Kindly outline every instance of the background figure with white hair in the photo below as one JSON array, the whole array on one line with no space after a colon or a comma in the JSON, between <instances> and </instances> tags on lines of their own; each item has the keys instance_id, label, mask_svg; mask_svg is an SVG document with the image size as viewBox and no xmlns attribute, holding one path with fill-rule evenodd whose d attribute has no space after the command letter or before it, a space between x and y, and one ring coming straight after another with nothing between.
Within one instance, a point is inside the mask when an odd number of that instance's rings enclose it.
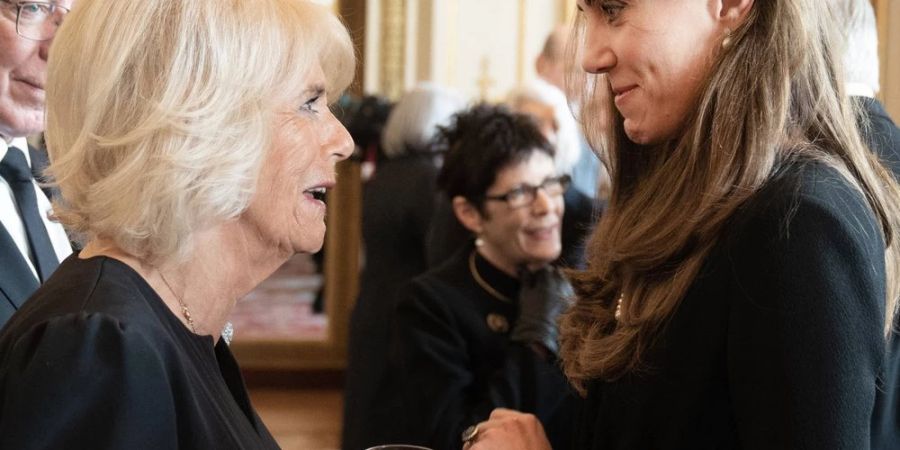
<instances>
[{"instance_id":1,"label":"background figure with white hair","mask_svg":"<svg viewBox=\"0 0 900 450\"><path fill-rule=\"evenodd\" d=\"M857 120L862 138L871 151L878 155L885 166L892 171L895 179L900 179L900 132L880 102L874 98L879 90L878 34L874 11L869 0L832 0L831 4L846 36L843 64L847 92L856 103ZM895 320L894 329L890 336L884 376L876 394L871 433L873 449L900 449L900 390L897 385L900 380L900 336L897 331L898 325Z\"/></svg>"},{"instance_id":2,"label":"background figure with white hair","mask_svg":"<svg viewBox=\"0 0 900 450\"><path fill-rule=\"evenodd\" d=\"M512 90L507 98L507 104L515 111L526 114L534 119L542 133L555 149L554 162L558 173L573 177L582 155L581 138L576 120L573 116L564 93L554 86L541 80L536 80ZM594 199L573 184L568 187L564 194L565 208L562 226L562 252L558 261L564 266L574 268L583 268L586 242L604 207L605 202ZM592 152L591 157L596 159Z\"/></svg>"},{"instance_id":3,"label":"background figure with white hair","mask_svg":"<svg viewBox=\"0 0 900 450\"><path fill-rule=\"evenodd\" d=\"M570 172L572 179L572 185L591 198L597 198L604 199L608 194L609 177L606 170L580 131L576 128L576 135L579 145L578 157ZM541 52L535 60L535 70L540 79L565 93L566 91L565 82L568 69L566 61L566 42L572 30L569 26L562 25L555 28L547 37ZM579 108L579 104L574 107Z\"/></svg>"},{"instance_id":4,"label":"background figure with white hair","mask_svg":"<svg viewBox=\"0 0 900 450\"><path fill-rule=\"evenodd\" d=\"M426 235L434 208L436 179L441 156L433 152L431 141L439 126L448 124L452 115L467 106L462 97L451 90L432 84L422 84L405 94L390 113L381 140L384 160L377 162L371 179L365 184L362 210L363 220L362 231L365 250L365 264L361 277L360 294L351 316L348 366L346 374L343 434L343 448L356 450L381 443L384 430L374 425L373 417L381 411L391 393L383 390L390 324L390 316L394 306L394 296L399 286L427 270L425 245Z\"/></svg>"}]
</instances>

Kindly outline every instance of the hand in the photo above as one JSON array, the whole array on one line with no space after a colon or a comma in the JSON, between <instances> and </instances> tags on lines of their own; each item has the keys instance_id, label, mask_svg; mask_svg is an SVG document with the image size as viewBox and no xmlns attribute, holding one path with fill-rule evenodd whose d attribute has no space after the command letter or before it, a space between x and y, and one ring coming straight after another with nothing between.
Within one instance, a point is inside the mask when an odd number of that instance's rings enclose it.
<instances>
[{"instance_id":1,"label":"hand","mask_svg":"<svg viewBox=\"0 0 900 450\"><path fill-rule=\"evenodd\" d=\"M558 336L557 318L569 305L574 294L571 286L559 269L551 266L546 266L534 272L523 270L519 273L522 285L519 296L519 316L511 335L511 340L528 344L540 344L555 356L558 351L557 334Z\"/></svg>"},{"instance_id":2,"label":"hand","mask_svg":"<svg viewBox=\"0 0 900 450\"><path fill-rule=\"evenodd\" d=\"M541 423L534 415L507 409L499 408L493 411L488 421L478 424L478 432L473 440L464 445L463 450L552 450Z\"/></svg>"}]
</instances>

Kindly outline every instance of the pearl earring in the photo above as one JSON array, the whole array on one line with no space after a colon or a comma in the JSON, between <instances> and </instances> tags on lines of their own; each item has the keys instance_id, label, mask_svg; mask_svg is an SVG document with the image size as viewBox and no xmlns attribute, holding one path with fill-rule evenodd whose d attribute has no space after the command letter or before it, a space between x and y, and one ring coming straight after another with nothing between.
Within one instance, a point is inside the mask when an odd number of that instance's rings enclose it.
<instances>
[{"instance_id":1,"label":"pearl earring","mask_svg":"<svg viewBox=\"0 0 900 450\"><path fill-rule=\"evenodd\" d=\"M727 49L731 46L732 40L732 30L729 28L725 28L725 36L721 44L723 49Z\"/></svg>"}]
</instances>

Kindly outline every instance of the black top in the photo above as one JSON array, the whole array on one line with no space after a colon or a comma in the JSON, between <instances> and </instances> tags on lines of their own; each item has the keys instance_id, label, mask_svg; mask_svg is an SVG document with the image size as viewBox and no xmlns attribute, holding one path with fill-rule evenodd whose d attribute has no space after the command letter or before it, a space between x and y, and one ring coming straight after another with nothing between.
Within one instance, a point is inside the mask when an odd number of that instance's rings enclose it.
<instances>
[{"instance_id":1,"label":"black top","mask_svg":"<svg viewBox=\"0 0 900 450\"><path fill-rule=\"evenodd\" d=\"M424 445L439 450L461 448L461 431L469 426L487 419L494 408L505 407L533 413L542 421L553 444L561 448L567 447L572 436L576 399L555 360L544 360L528 347L509 341L509 332L515 325L518 314L517 297L520 283L489 264L470 247L462 250L441 266L415 278L401 295L396 312L389 377L395 383L389 391L397 403L389 427L396 431L392 441ZM493 289L512 301L501 301L477 283L470 266L473 262L478 276Z\"/></svg>"},{"instance_id":2,"label":"black top","mask_svg":"<svg viewBox=\"0 0 900 450\"><path fill-rule=\"evenodd\" d=\"M647 370L612 382L592 381L580 421L577 449L864 449L869 447L870 425L878 378L882 371L885 342L883 331L885 292L884 246L879 227L860 194L834 170L816 162L790 166L739 209L725 229L723 237L645 359Z\"/></svg>"},{"instance_id":3,"label":"black top","mask_svg":"<svg viewBox=\"0 0 900 450\"><path fill-rule=\"evenodd\" d=\"M379 411L378 391L383 388L390 330L389 318L395 305L394 299L399 287L427 269L425 258L425 237L433 209L435 182L438 170L430 153L414 153L398 158L379 162L374 177L365 184L362 207L362 229L365 253L365 263L360 282L360 293L351 315L347 366L344 396L344 414L342 448L349 450L361 450L381 441L377 438L380 430L370 418Z\"/></svg>"},{"instance_id":4,"label":"black top","mask_svg":"<svg viewBox=\"0 0 900 450\"><path fill-rule=\"evenodd\" d=\"M275 449L279 447L252 408L236 362L224 341L214 345L211 336L197 336L186 329L139 274L117 260L99 256L83 260L72 254L0 331L0 449L55 449Z\"/></svg>"}]
</instances>

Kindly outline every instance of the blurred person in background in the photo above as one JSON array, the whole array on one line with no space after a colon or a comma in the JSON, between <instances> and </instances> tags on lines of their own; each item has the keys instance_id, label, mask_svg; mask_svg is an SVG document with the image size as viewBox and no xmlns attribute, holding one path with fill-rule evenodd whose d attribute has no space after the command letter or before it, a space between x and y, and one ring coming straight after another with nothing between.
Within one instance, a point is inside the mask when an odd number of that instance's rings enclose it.
<instances>
[{"instance_id":1,"label":"blurred person in background","mask_svg":"<svg viewBox=\"0 0 900 450\"><path fill-rule=\"evenodd\" d=\"M388 441L423 445L438 449L459 448L461 432L487 418L491 410L498 407L514 408L532 412L544 423L554 444L567 449L574 412L574 397L559 368L557 358L557 316L566 306L571 290L559 270L550 264L559 258L564 192L569 183L567 175L557 173L553 148L528 116L511 112L504 107L480 105L457 115L451 126L442 129L437 144L447 152L438 179L439 190L450 200L455 215L473 237L443 264L414 279L400 293L393 324L389 371L395 411L384 426L396 432Z\"/></svg>"},{"instance_id":2,"label":"blurred person in background","mask_svg":"<svg viewBox=\"0 0 900 450\"><path fill-rule=\"evenodd\" d=\"M536 80L511 91L507 98L507 103L515 111L530 115L537 123L539 128L555 150L554 160L558 173L573 176L582 153L581 138L577 123L568 104L564 93L554 86L540 80ZM558 262L562 267L584 269L586 242L594 226L602 213L605 203L583 192L576 186L570 185L564 193L565 211L563 218L562 239L563 249Z\"/></svg>"},{"instance_id":3,"label":"blurred person in background","mask_svg":"<svg viewBox=\"0 0 900 450\"><path fill-rule=\"evenodd\" d=\"M465 107L465 101L457 93L434 84L422 84L403 95L389 115L380 140L384 157L376 163L374 172L364 187L362 209L364 253L364 266L361 276L360 293L351 315L348 365L346 373L342 447L348 450L363 449L382 442L386 431L372 418L384 413L385 399L395 395L385 389L390 320L398 287L426 270L425 238L433 212L436 180L441 157L431 142L439 127L449 124L451 116Z\"/></svg>"},{"instance_id":4,"label":"blurred person in background","mask_svg":"<svg viewBox=\"0 0 900 450\"><path fill-rule=\"evenodd\" d=\"M567 74L573 70L573 65L566 59L566 47L567 39L571 32L571 26L561 25L553 29L546 39L541 51L535 61L535 69L539 79L549 84L565 94L567 93L566 82ZM580 146L576 163L572 167L572 185L590 198L598 198L602 201L608 197L608 174L596 152L604 150L601 143L593 148L576 127L576 135ZM581 109L580 100L574 100L571 108L577 111Z\"/></svg>"},{"instance_id":5,"label":"blurred person in background","mask_svg":"<svg viewBox=\"0 0 900 450\"><path fill-rule=\"evenodd\" d=\"M279 447L252 407L240 371L227 345L229 331L226 321L236 302L295 254L319 251L325 235L325 192L335 184L335 164L352 152L351 138L329 110L329 98L336 99L352 78L355 60L347 29L325 8L302 0L232 0L224 8L220 0L156 1L81 0L67 16L49 56L47 131L51 178L61 191L53 206L61 222L87 242L83 250L68 257L12 318L0 334L0 449L88 448L93 449L270 449Z\"/></svg>"}]
</instances>

